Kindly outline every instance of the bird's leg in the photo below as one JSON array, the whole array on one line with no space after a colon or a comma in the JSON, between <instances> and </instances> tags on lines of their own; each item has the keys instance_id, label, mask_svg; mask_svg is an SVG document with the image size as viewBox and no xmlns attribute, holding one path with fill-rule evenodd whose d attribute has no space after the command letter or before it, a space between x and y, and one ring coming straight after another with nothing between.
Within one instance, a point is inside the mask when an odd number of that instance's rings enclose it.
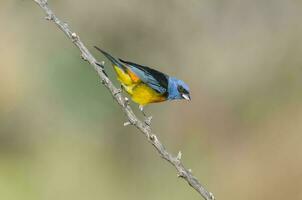
<instances>
[{"instance_id":1,"label":"bird's leg","mask_svg":"<svg viewBox=\"0 0 302 200\"><path fill-rule=\"evenodd\" d=\"M139 105L139 109L146 118L146 113L144 111L144 107L141 105Z\"/></svg>"},{"instance_id":2,"label":"bird's leg","mask_svg":"<svg viewBox=\"0 0 302 200\"><path fill-rule=\"evenodd\" d=\"M122 91L126 91L123 85L121 83L120 88Z\"/></svg>"},{"instance_id":3,"label":"bird's leg","mask_svg":"<svg viewBox=\"0 0 302 200\"><path fill-rule=\"evenodd\" d=\"M141 105L139 105L139 110L141 111L145 118L145 122L149 127L151 125L152 117L153 116L149 116L149 118L144 111L144 107Z\"/></svg>"}]
</instances>

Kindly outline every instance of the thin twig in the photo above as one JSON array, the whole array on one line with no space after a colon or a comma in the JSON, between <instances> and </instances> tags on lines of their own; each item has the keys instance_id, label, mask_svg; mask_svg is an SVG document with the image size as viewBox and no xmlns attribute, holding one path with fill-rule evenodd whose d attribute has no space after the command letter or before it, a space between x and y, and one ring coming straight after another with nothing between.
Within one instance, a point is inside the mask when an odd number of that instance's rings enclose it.
<instances>
[{"instance_id":1,"label":"thin twig","mask_svg":"<svg viewBox=\"0 0 302 200\"><path fill-rule=\"evenodd\" d=\"M101 80L103 84L110 92L115 100L121 107L123 111L127 116L128 120L124 125L132 125L141 131L147 139L149 143L153 145L161 157L167 161L175 167L177 171L178 176L182 178L187 181L189 185L195 189L205 200L214 200L213 194L207 191L200 183L197 178L193 176L190 169L185 168L181 161L181 152L176 156L174 156L166 150L162 143L158 139L155 134L153 134L149 125L145 123L138 119L128 104L128 100L124 97L122 95L118 88L116 88L107 76L104 70L104 63L99 63L92 55L84 45L81 41L78 35L74 32L72 32L67 23L62 22L53 12L48 5L47 0L34 0L44 11L46 14L46 19L55 23L57 27L61 29L67 36L79 49L81 53L82 58L87 61L93 66Z\"/></svg>"}]
</instances>

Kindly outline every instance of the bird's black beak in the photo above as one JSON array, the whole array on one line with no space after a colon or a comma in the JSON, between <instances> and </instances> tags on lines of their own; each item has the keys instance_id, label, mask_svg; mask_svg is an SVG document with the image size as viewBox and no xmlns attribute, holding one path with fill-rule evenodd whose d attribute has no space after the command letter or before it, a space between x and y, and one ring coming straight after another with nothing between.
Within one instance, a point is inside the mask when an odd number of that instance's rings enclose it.
<instances>
[{"instance_id":1,"label":"bird's black beak","mask_svg":"<svg viewBox=\"0 0 302 200\"><path fill-rule=\"evenodd\" d=\"M191 100L191 98L189 94L182 94L183 99L190 100Z\"/></svg>"}]
</instances>

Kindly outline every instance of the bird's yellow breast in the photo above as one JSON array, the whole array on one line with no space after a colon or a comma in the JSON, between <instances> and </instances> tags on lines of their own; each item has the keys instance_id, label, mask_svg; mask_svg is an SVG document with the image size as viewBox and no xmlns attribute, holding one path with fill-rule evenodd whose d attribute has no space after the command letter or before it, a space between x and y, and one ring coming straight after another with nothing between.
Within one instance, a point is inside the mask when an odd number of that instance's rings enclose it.
<instances>
[{"instance_id":1,"label":"bird's yellow breast","mask_svg":"<svg viewBox=\"0 0 302 200\"><path fill-rule=\"evenodd\" d=\"M141 105L145 105L150 103L161 102L166 100L165 96L157 92L144 83L140 81L140 79L134 74L130 71L126 74L123 70L116 66L114 66L114 68L117 74L118 79L121 83L123 87L130 96L133 101Z\"/></svg>"},{"instance_id":2,"label":"bird's yellow breast","mask_svg":"<svg viewBox=\"0 0 302 200\"><path fill-rule=\"evenodd\" d=\"M166 100L165 96L161 95L163 94L158 93L147 85L143 83L140 83L132 89L132 94L131 96L133 101L141 105L145 105L150 103L161 102Z\"/></svg>"}]
</instances>

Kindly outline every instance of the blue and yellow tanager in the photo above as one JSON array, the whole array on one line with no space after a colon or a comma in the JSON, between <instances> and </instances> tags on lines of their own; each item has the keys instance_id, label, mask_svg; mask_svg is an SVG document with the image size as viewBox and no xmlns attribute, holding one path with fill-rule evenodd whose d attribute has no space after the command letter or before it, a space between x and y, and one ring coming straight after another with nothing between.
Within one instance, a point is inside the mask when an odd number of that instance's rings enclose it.
<instances>
[{"instance_id":1,"label":"blue and yellow tanager","mask_svg":"<svg viewBox=\"0 0 302 200\"><path fill-rule=\"evenodd\" d=\"M151 103L160 102L168 100L172 100L181 99L190 100L190 96L189 87L183 81L173 77L167 75L151 68L130 62L121 59L117 59L110 55L110 54L95 46L96 49L106 56L106 58L110 60L117 75L117 78L126 92L130 95L132 100L140 105L141 112L144 106Z\"/></svg>"}]
</instances>

